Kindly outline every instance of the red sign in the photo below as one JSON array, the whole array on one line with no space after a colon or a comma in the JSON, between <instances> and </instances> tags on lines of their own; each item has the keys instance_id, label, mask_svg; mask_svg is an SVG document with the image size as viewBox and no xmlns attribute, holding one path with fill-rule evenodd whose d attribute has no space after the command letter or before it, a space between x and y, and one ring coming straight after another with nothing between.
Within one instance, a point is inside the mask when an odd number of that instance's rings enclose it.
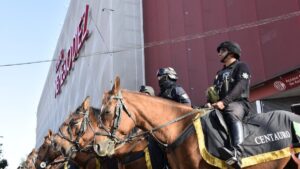
<instances>
[{"instance_id":1,"label":"red sign","mask_svg":"<svg viewBox=\"0 0 300 169\"><path fill-rule=\"evenodd\" d=\"M82 16L76 31L75 35L72 40L72 43L68 50L66 54L64 49L62 49L58 57L58 59L56 63L56 77L55 84L56 88L55 93L55 97L61 93L61 89L66 80L67 77L74 66L74 62L78 59L80 50L82 47L88 36L89 31L88 31L87 27L88 19L88 13L89 7L87 4L86 7L84 14Z\"/></svg>"},{"instance_id":2,"label":"red sign","mask_svg":"<svg viewBox=\"0 0 300 169\"><path fill-rule=\"evenodd\" d=\"M297 70L292 71L275 78L271 79L270 80L258 85L258 86L253 88L250 93L250 100L252 101L265 98L266 97L271 96L277 93L286 91L300 86L300 69L295 69Z\"/></svg>"},{"instance_id":3,"label":"red sign","mask_svg":"<svg viewBox=\"0 0 300 169\"><path fill-rule=\"evenodd\" d=\"M300 71L296 71L284 77L277 82L281 82L283 85L284 86L285 86L284 90L290 89L293 88L300 86ZM277 89L279 88L274 87Z\"/></svg>"}]
</instances>

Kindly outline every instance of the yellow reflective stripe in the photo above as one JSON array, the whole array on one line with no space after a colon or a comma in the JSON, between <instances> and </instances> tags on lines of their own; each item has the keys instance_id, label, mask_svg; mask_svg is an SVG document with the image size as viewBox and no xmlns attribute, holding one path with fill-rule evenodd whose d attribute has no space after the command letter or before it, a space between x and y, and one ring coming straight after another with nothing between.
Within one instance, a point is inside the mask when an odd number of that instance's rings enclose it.
<instances>
[{"instance_id":1,"label":"yellow reflective stripe","mask_svg":"<svg viewBox=\"0 0 300 169\"><path fill-rule=\"evenodd\" d=\"M225 162L225 161L219 159L214 157L213 155L208 152L205 146L205 144L203 132L200 118L199 117L201 116L197 116L194 121L194 125L196 132L198 140L198 143L201 155L206 162L211 165L214 166L218 167L223 169L228 168Z\"/></svg>"},{"instance_id":2,"label":"yellow reflective stripe","mask_svg":"<svg viewBox=\"0 0 300 169\"><path fill-rule=\"evenodd\" d=\"M68 169L68 161L65 161L64 164L64 169Z\"/></svg>"},{"instance_id":3,"label":"yellow reflective stripe","mask_svg":"<svg viewBox=\"0 0 300 169\"><path fill-rule=\"evenodd\" d=\"M100 169L101 168L101 164L98 158L96 158L96 169Z\"/></svg>"},{"instance_id":4,"label":"yellow reflective stripe","mask_svg":"<svg viewBox=\"0 0 300 169\"><path fill-rule=\"evenodd\" d=\"M290 147L288 147L283 149L274 151L261 154L244 158L242 160L242 167L250 166L253 165L257 164L274 160L277 160L282 158L289 157L291 156L290 149ZM295 150L295 152L299 151L299 149L297 150Z\"/></svg>"},{"instance_id":5,"label":"yellow reflective stripe","mask_svg":"<svg viewBox=\"0 0 300 169\"><path fill-rule=\"evenodd\" d=\"M148 147L147 146L144 150L145 158L147 169L152 169L152 167L150 155Z\"/></svg>"},{"instance_id":6,"label":"yellow reflective stripe","mask_svg":"<svg viewBox=\"0 0 300 169\"><path fill-rule=\"evenodd\" d=\"M208 152L205 146L205 141L201 123L201 121L198 116L194 119L194 124L198 140L199 147L201 155L206 162L211 165L221 168L228 168L225 162L226 161L224 161L213 156L213 155ZM290 147L287 147L280 150L278 150L261 154L256 155L244 158L242 158L242 167L246 167L257 164L279 159L289 157L291 156L290 149ZM300 152L300 148L294 148L295 153L299 153Z\"/></svg>"}]
</instances>

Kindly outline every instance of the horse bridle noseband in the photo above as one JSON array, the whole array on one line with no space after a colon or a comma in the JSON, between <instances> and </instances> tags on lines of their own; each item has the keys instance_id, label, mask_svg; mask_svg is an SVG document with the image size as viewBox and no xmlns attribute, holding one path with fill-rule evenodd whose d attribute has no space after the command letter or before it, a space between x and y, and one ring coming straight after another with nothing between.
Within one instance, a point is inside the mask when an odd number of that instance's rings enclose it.
<instances>
[{"instance_id":1,"label":"horse bridle noseband","mask_svg":"<svg viewBox=\"0 0 300 169\"><path fill-rule=\"evenodd\" d=\"M115 109L115 115L116 117L114 119L112 128L110 130L104 126L103 122L102 121L100 116L98 119L102 129L104 129L106 133L106 134L102 136L106 136L113 140L116 144L120 144L128 142L133 140L136 136L137 135L131 136L130 135L124 139L119 138L116 134L117 129L119 128L122 116L122 110L124 110L124 111L133 122L135 125L136 127L136 122L133 118L131 113L128 110L128 109L124 103L122 93L121 95L121 91L119 91L117 95L111 95L109 99L110 101L114 99L118 101L117 102ZM104 112L102 109L100 115ZM111 130L113 131L110 131Z\"/></svg>"},{"instance_id":2,"label":"horse bridle noseband","mask_svg":"<svg viewBox=\"0 0 300 169\"><path fill-rule=\"evenodd\" d=\"M71 129L70 123L68 124L64 124L68 126L67 130L68 132L69 138L65 135L63 131L62 132L60 127L59 129L58 136L66 140L74 145L75 145L75 150L72 151L81 151L85 150L81 148L79 144L79 139L83 136L86 131L86 130L89 126L94 134L94 140L96 135L100 135L107 136L107 134L105 133L100 132L96 132L92 125L90 120L89 117L90 112L88 108L86 111L82 111L76 110L75 114L76 113L80 115L83 115L83 119L80 127L79 132L76 133L76 138L77 139L73 140L72 135L73 135ZM85 149L89 147L89 146L85 148ZM92 146L91 144L90 146Z\"/></svg>"}]
</instances>

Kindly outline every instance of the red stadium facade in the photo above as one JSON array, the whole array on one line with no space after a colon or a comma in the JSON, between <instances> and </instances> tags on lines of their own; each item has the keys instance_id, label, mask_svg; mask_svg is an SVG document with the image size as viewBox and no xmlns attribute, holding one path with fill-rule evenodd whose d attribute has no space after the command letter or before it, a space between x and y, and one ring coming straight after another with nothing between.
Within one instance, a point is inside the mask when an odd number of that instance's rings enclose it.
<instances>
[{"instance_id":1,"label":"red stadium facade","mask_svg":"<svg viewBox=\"0 0 300 169\"><path fill-rule=\"evenodd\" d=\"M282 1L277 0L251 1L228 0L224 1L214 0L151 0L147 1L143 1L144 35L145 47L145 72L146 84L151 85L158 91L158 86L156 76L157 68L170 66L175 68L179 76L179 82L189 94L194 105L200 105L206 102L205 91L209 85L211 85L216 72L222 66L217 57L216 48L219 43L226 40L231 40L239 43L242 49L242 53L241 60L248 63L252 72L251 87L251 101L281 102L280 100L287 100L287 103L278 108L284 109L291 103L296 102L300 102L299 95L300 78L299 74L300 62L300 52L299 48L300 40L300 3L298 0ZM282 83L287 86L283 89L278 89L278 84L280 79L290 79ZM266 105L264 110L267 110Z\"/></svg>"}]
</instances>

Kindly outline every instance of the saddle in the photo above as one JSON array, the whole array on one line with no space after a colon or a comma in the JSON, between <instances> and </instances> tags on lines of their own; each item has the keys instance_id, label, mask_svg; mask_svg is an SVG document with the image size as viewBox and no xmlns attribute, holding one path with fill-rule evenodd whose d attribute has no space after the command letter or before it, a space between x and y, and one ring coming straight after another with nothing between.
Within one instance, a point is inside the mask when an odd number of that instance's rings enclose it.
<instances>
[{"instance_id":1,"label":"saddle","mask_svg":"<svg viewBox=\"0 0 300 169\"><path fill-rule=\"evenodd\" d=\"M294 143L299 143L300 141L300 131L297 131L300 125L300 116L294 114L286 111L272 111L272 112L257 114L252 114L243 125L245 138L243 143L241 144L242 152L242 167L245 167L290 156L290 146ZM220 154L218 150L221 147L230 147L230 142L228 132L223 119L220 116L220 112L214 110L193 121L197 133L200 152L206 162L220 168L227 168L225 161ZM295 151L300 152L299 149Z\"/></svg>"}]
</instances>

